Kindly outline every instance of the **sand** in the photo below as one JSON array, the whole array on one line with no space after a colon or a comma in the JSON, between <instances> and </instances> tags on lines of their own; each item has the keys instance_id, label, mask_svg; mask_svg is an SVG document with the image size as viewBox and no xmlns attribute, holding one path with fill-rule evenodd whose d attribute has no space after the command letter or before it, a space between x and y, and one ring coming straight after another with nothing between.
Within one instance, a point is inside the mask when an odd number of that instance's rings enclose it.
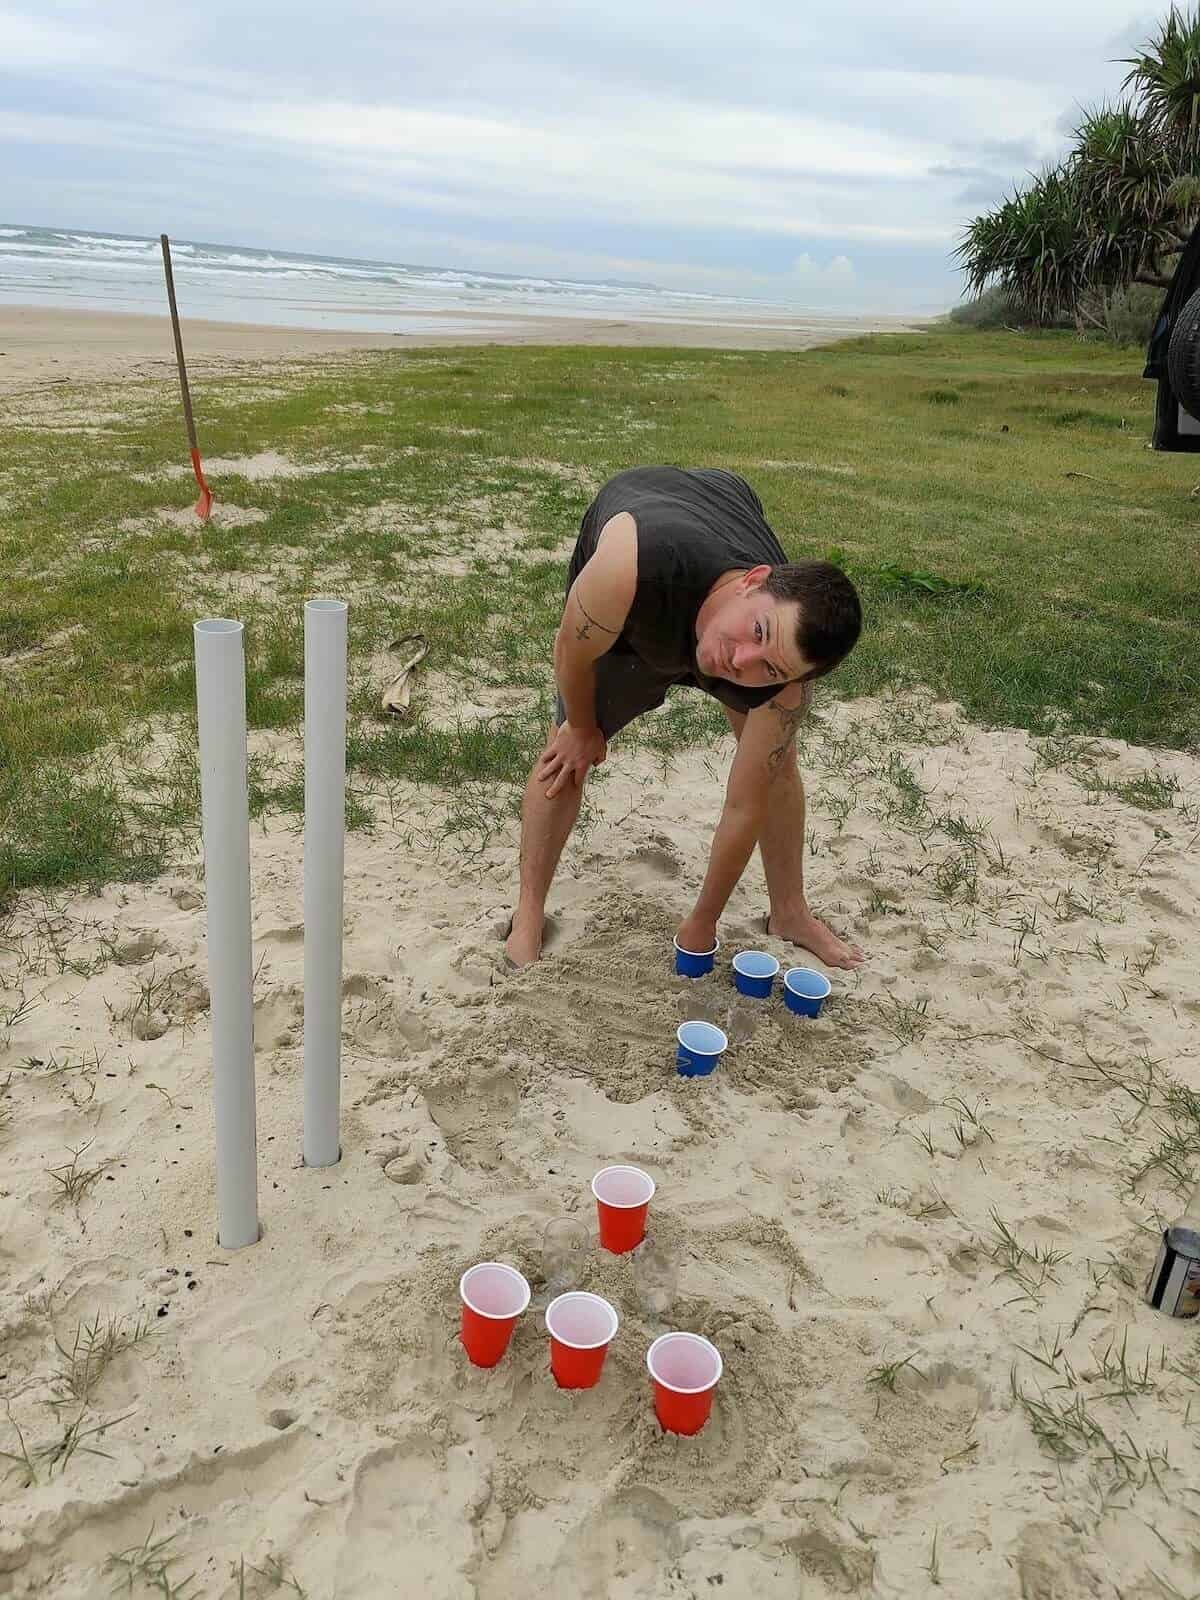
<instances>
[{"instance_id":1,"label":"sand","mask_svg":"<svg viewBox=\"0 0 1200 1600\"><path fill-rule=\"evenodd\" d=\"M1191 943L1200 877L1200 757L981 727L919 691L849 704L820 697L801 752L811 798L810 892L818 909L869 952L814 1023L733 994L727 958L739 947L804 959L761 931L766 892L756 863L730 903L717 972L693 985L674 976L669 939L700 884L733 741L660 766L616 741L555 886L546 961L514 976L500 958L518 860L512 822L475 854L447 835L447 810L472 794L355 788L376 826L347 840L341 1163L321 1172L301 1166L303 959L301 844L294 816L252 829L261 1243L236 1253L217 1245L203 871L194 844L154 883L22 898L0 935L0 1597L144 1594L515 1600L542 1586L587 1600L960 1596L1047 1600L1192 1594L1200 1466L1190 1418L1200 1374L1195 1327L1154 1314L1139 1291L1193 1160L1197 1119L1171 1111L1171 1084L1200 1097L1200 980ZM602 1163L638 1162L658 1181L650 1233L678 1267L678 1294L666 1311L643 1304L636 1263L589 1252L582 1283L614 1301L623 1322L599 1388L572 1396L553 1386L541 1322L543 1229L561 1215L595 1225L587 1183ZM104 410L49 376L51 358L77 378L172 374L155 320L53 316L20 355L47 426L105 427ZM727 1368L708 1429L691 1442L662 1436L653 1420L644 1351L667 1326L705 1333ZM456 1344L458 1274L487 1257L525 1270L536 1297L499 1369L474 1372ZM325 353L287 331L232 329L199 341L199 359L264 385L263 366ZM462 688L423 668L413 698L433 723L518 709L525 692ZM674 1073L674 1026L689 1015L720 1022L733 1044L713 1079L685 1081ZM216 574L190 556L203 593L258 598L291 585L299 551L280 551L272 573ZM502 498L469 502L479 554L517 558L527 535ZM294 479L321 467L271 451L212 462L229 479ZM193 520L187 497L101 535L104 545ZM298 736L272 732L252 747L285 766L301 759ZM382 686L396 662L383 651L354 665ZM228 527L263 515L235 497L217 506ZM325 588L354 596L360 574L325 570ZM464 571L475 553L456 536L445 570ZM32 650L0 662L5 680L37 663ZM779 458L763 470L853 470ZM1180 1126L1169 1167L1146 1160ZM183 485L161 473L164 503Z\"/></svg>"},{"instance_id":2,"label":"sand","mask_svg":"<svg viewBox=\"0 0 1200 1600\"><path fill-rule=\"evenodd\" d=\"M700 879L733 742L680 759L665 782L650 756L614 749L552 896L553 935L543 964L513 977L498 958L517 862L512 826L472 861L438 844L440 798L400 790L347 845L342 1162L326 1171L301 1167L302 877L294 818L252 829L261 1243L233 1254L216 1246L203 877L195 852L155 883L25 899L0 938L0 1451L52 1451L76 1417L90 1434L68 1460L0 1473L0 1595L97 1597L121 1575L104 1564L148 1540L191 1595L305 1594L511 1600L542 1590L594 1600L950 1595L1059 1600L1194 1592L1196 1331L1140 1303L1159 1216L1178 1205L1162 1172L1129 1187L1163 1113L1138 1109L1138 1085L1165 1069L1199 1091L1200 978L1191 945L1200 875L1200 759L1097 741L1036 747L1022 731L982 729L917 692L894 699L819 703L802 755L813 801L812 899L870 954L813 1023L733 995L725 955L762 943L763 881L756 863L730 903L718 971L693 986L672 973L670 938ZM455 1341L457 1276L475 1259L507 1259L539 1286L542 1229L563 1214L594 1224L589 1176L612 1160L642 1164L658 1181L651 1232L679 1261L679 1296L661 1320L639 1306L631 1261L590 1254L584 1283L615 1302L623 1322L599 1387L581 1395L556 1390L535 1310L493 1374L470 1369ZM694 1441L662 1436L652 1416L644 1350L665 1325L703 1332L721 1348L726 1370L709 1427ZM721 1019L734 1043L713 1079L681 1080L673 1069L673 1029L688 1014ZM1055 1456L1013 1391L1078 1418ZM1126 785L1150 770L1168 806L1146 810ZM87 1367L78 1330L96 1320L110 1347ZM74 1200L64 1193L71 1163L93 1176ZM1140 1381L1118 1398L1120 1352ZM927 793L896 785L899 759ZM1004 1250L997 1218L1027 1252Z\"/></svg>"},{"instance_id":3,"label":"sand","mask_svg":"<svg viewBox=\"0 0 1200 1600\"><path fill-rule=\"evenodd\" d=\"M525 316L510 313L434 312L404 314L405 331L380 333L286 328L182 319L189 372L213 374L241 370L244 366L362 350L450 345L505 344L550 344L800 350L871 331L901 331L914 326L912 318L761 313L712 323L701 318L666 322ZM175 361L169 317L0 305L0 396L65 383L175 374Z\"/></svg>"}]
</instances>

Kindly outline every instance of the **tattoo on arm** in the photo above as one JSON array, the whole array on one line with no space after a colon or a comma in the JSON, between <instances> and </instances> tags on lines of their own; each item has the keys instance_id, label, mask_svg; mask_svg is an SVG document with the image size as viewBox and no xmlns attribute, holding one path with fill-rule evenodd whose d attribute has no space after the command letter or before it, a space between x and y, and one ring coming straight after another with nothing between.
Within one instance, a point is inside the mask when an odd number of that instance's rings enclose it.
<instances>
[{"instance_id":1,"label":"tattoo on arm","mask_svg":"<svg viewBox=\"0 0 1200 1600\"><path fill-rule=\"evenodd\" d=\"M793 745L795 733L808 711L807 701L796 707L784 708L772 702L771 707L779 719L779 741L767 757L772 781L782 769L786 758Z\"/></svg>"},{"instance_id":2,"label":"tattoo on arm","mask_svg":"<svg viewBox=\"0 0 1200 1600\"><path fill-rule=\"evenodd\" d=\"M575 637L579 640L586 640L591 638L591 628L595 627L603 633L618 637L620 629L612 629L600 623L589 615L577 592L574 596L575 603L585 620L577 625Z\"/></svg>"}]
</instances>

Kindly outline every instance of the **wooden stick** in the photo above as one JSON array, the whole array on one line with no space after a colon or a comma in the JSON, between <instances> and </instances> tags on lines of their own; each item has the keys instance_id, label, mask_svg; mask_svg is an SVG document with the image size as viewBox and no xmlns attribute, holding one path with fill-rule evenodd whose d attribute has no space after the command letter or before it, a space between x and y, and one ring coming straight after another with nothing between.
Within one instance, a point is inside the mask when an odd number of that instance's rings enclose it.
<instances>
[{"instance_id":1,"label":"wooden stick","mask_svg":"<svg viewBox=\"0 0 1200 1600\"><path fill-rule=\"evenodd\" d=\"M189 446L193 452L198 451L198 447L186 370L178 313L168 236L164 233L160 236L176 354Z\"/></svg>"}]
</instances>

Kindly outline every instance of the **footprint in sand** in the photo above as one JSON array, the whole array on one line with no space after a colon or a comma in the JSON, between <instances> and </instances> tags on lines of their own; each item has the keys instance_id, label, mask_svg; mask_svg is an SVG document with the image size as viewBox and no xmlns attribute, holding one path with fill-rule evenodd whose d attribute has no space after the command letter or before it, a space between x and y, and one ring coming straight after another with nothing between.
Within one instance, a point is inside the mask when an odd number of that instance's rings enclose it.
<instances>
[{"instance_id":1,"label":"footprint in sand","mask_svg":"<svg viewBox=\"0 0 1200 1600\"><path fill-rule=\"evenodd\" d=\"M168 1031L171 1025L171 1019L165 1012L155 1011L147 1012L140 1010L130 1019L130 1030L133 1037L143 1042L151 1042L163 1037Z\"/></svg>"},{"instance_id":2,"label":"footprint in sand","mask_svg":"<svg viewBox=\"0 0 1200 1600\"><path fill-rule=\"evenodd\" d=\"M123 967L142 965L170 947L151 930L141 929L135 931L132 936L117 944L114 949L114 958L117 964Z\"/></svg>"},{"instance_id":3,"label":"footprint in sand","mask_svg":"<svg viewBox=\"0 0 1200 1600\"><path fill-rule=\"evenodd\" d=\"M877 1557L875 1552L859 1540L847 1535L842 1527L825 1507L816 1504L806 1509L805 1526L802 1531L782 1541L780 1548L792 1556L804 1573L821 1583L822 1591L845 1594L862 1593L874 1582Z\"/></svg>"},{"instance_id":4,"label":"footprint in sand","mask_svg":"<svg viewBox=\"0 0 1200 1600\"><path fill-rule=\"evenodd\" d=\"M460 1165L493 1171L501 1164L504 1137L520 1099L520 1090L511 1073L501 1070L491 1075L472 1078L469 1083L451 1082L428 1089L425 1096L430 1115L440 1131L449 1152Z\"/></svg>"},{"instance_id":5,"label":"footprint in sand","mask_svg":"<svg viewBox=\"0 0 1200 1600\"><path fill-rule=\"evenodd\" d=\"M385 1052L401 1058L430 1048L434 1036L418 1016L399 1007L388 982L370 974L357 973L347 976L343 983L343 1030L346 1037L372 1054L382 1048Z\"/></svg>"},{"instance_id":6,"label":"footprint in sand","mask_svg":"<svg viewBox=\"0 0 1200 1600\"><path fill-rule=\"evenodd\" d=\"M560 921L555 915L547 914L543 926L543 953L553 948L561 940L562 930ZM492 924L492 934L496 941L503 944L511 931L512 923L512 912L505 910L500 913Z\"/></svg>"},{"instance_id":7,"label":"footprint in sand","mask_svg":"<svg viewBox=\"0 0 1200 1600\"><path fill-rule=\"evenodd\" d=\"M276 1047L285 1048L295 1043L296 1033L302 1022L303 1004L301 991L295 985L269 990L254 1003L254 1027L256 1039L266 1040Z\"/></svg>"},{"instance_id":8,"label":"footprint in sand","mask_svg":"<svg viewBox=\"0 0 1200 1600\"><path fill-rule=\"evenodd\" d=\"M629 1592L649 1593L658 1575L678 1562L683 1546L680 1530L682 1511L649 1488L633 1487L603 1500L574 1532L566 1548L564 1565L560 1573L565 1591L586 1597L610 1595L630 1585Z\"/></svg>"},{"instance_id":9,"label":"footprint in sand","mask_svg":"<svg viewBox=\"0 0 1200 1600\"><path fill-rule=\"evenodd\" d=\"M171 900L181 911L192 911L198 909L204 905L204 895L194 887L186 884L176 884L169 888L168 893Z\"/></svg>"},{"instance_id":10,"label":"footprint in sand","mask_svg":"<svg viewBox=\"0 0 1200 1600\"><path fill-rule=\"evenodd\" d=\"M1182 904L1156 888L1144 886L1136 891L1142 903L1151 909L1163 914L1182 920L1187 916Z\"/></svg>"},{"instance_id":11,"label":"footprint in sand","mask_svg":"<svg viewBox=\"0 0 1200 1600\"><path fill-rule=\"evenodd\" d=\"M682 868L678 857L672 849L652 844L645 844L635 849L629 859L638 864L649 868L653 874L673 879L680 875Z\"/></svg>"},{"instance_id":12,"label":"footprint in sand","mask_svg":"<svg viewBox=\"0 0 1200 1600\"><path fill-rule=\"evenodd\" d=\"M948 1358L923 1366L925 1391L931 1401L945 1411L951 1411L966 1419L991 1409L993 1404L993 1393L991 1387L968 1362Z\"/></svg>"},{"instance_id":13,"label":"footprint in sand","mask_svg":"<svg viewBox=\"0 0 1200 1600\"><path fill-rule=\"evenodd\" d=\"M890 1112L903 1116L928 1113L937 1104L917 1086L881 1069L873 1068L859 1077L858 1088L869 1098Z\"/></svg>"},{"instance_id":14,"label":"footprint in sand","mask_svg":"<svg viewBox=\"0 0 1200 1600\"><path fill-rule=\"evenodd\" d=\"M860 1157L876 1155L891 1138L893 1128L885 1122L874 1123L863 1108L853 1108L844 1114L839 1126L839 1132L848 1159L852 1162Z\"/></svg>"},{"instance_id":15,"label":"footprint in sand","mask_svg":"<svg viewBox=\"0 0 1200 1600\"><path fill-rule=\"evenodd\" d=\"M398 1593L395 1551L404 1548L403 1593L437 1596L471 1592L474 1586L465 1575L478 1563L471 1508L483 1500L484 1466L462 1446L445 1452L429 1438L414 1434L371 1450L355 1464L339 1515L344 1527L337 1563L339 1593L352 1600L377 1594ZM432 1500L427 1490L434 1481L440 1486L439 1496Z\"/></svg>"},{"instance_id":16,"label":"footprint in sand","mask_svg":"<svg viewBox=\"0 0 1200 1600\"><path fill-rule=\"evenodd\" d=\"M428 1172L428 1164L421 1149L414 1151L410 1142L390 1146L379 1152L377 1157L387 1181L402 1186L410 1186L419 1182Z\"/></svg>"}]
</instances>

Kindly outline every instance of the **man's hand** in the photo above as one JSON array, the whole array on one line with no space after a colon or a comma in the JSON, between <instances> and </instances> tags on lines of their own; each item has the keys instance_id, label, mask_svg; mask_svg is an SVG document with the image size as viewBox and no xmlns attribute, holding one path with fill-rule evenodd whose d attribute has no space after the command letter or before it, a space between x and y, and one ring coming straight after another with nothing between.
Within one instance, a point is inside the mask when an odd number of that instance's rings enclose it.
<instances>
[{"instance_id":1,"label":"man's hand","mask_svg":"<svg viewBox=\"0 0 1200 1600\"><path fill-rule=\"evenodd\" d=\"M717 922L703 914L694 911L677 929L676 938L681 948L692 953L705 953L712 950L717 941Z\"/></svg>"},{"instance_id":2,"label":"man's hand","mask_svg":"<svg viewBox=\"0 0 1200 1600\"><path fill-rule=\"evenodd\" d=\"M540 759L536 772L538 781L548 783L545 794L551 800L571 782L581 787L590 768L606 760L607 746L605 736L598 727L588 731L579 731L565 721L558 729L552 741Z\"/></svg>"}]
</instances>

